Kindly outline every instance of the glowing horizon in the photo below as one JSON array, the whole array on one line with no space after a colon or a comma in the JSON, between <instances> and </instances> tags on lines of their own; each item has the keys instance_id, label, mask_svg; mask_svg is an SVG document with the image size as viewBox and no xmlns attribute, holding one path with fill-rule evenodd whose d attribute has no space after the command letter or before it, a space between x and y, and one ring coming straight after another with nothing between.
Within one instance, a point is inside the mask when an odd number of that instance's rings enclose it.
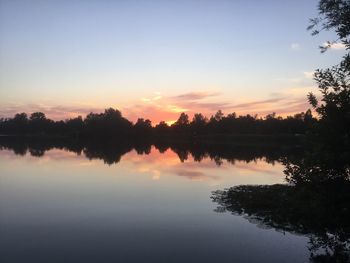
<instances>
[{"instance_id":1,"label":"glowing horizon","mask_svg":"<svg viewBox=\"0 0 350 263\"><path fill-rule=\"evenodd\" d=\"M164 121L169 125L173 124L183 112L189 115L190 120L195 113L200 113L209 118L220 110L226 115L234 112L238 115L245 115L249 114L253 116L263 117L271 113L275 112L277 116L285 117L292 116L297 113L304 112L312 107L307 102L306 96L299 95L304 91L296 92L292 90L284 94L272 94L269 98L262 100L249 101L241 100L233 103L223 100L218 100L217 97L222 97L222 94L215 92L198 92L186 93L175 96L168 97L164 97L158 92L147 98L140 98L138 102L133 102L132 106L126 107L122 107L115 105L100 106L96 105L63 106L61 105L55 106L40 104L20 105L11 105L3 110L3 117L12 117L17 113L24 112L28 114L38 111L44 112L46 116L54 120L63 120L80 116L84 118L91 112L96 113L100 113L110 107L121 111L123 116L135 123L138 118L150 119L153 125L157 125L160 121Z\"/></svg>"}]
</instances>

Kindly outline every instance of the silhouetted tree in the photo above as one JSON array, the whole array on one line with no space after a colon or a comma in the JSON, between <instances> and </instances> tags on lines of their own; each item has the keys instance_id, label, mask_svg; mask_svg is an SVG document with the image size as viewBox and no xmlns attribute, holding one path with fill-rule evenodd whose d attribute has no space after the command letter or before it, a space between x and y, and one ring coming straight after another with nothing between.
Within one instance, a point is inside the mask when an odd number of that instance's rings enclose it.
<instances>
[{"instance_id":1,"label":"silhouetted tree","mask_svg":"<svg viewBox=\"0 0 350 263\"><path fill-rule=\"evenodd\" d=\"M192 133L192 135L196 135L202 133L204 133L204 130L207 123L207 118L205 117L200 113L195 113L193 117L192 121L190 124L191 129Z\"/></svg>"},{"instance_id":2,"label":"silhouetted tree","mask_svg":"<svg viewBox=\"0 0 350 263\"><path fill-rule=\"evenodd\" d=\"M122 116L120 111L110 108L106 109L104 113L96 114L92 113L88 114L84 121L85 127L85 134L89 136L102 137L102 136L110 138L111 137L116 137L130 134L132 126L131 122L126 119Z\"/></svg>"},{"instance_id":3,"label":"silhouetted tree","mask_svg":"<svg viewBox=\"0 0 350 263\"><path fill-rule=\"evenodd\" d=\"M29 128L30 132L40 134L49 134L53 127L53 121L49 119L47 119L44 113L40 112L35 112L30 115L29 126Z\"/></svg>"},{"instance_id":4,"label":"silhouetted tree","mask_svg":"<svg viewBox=\"0 0 350 263\"><path fill-rule=\"evenodd\" d=\"M187 114L183 113L181 113L177 121L171 126L174 130L175 131L180 134L180 133L183 134L188 133L189 123L189 116Z\"/></svg>"},{"instance_id":5,"label":"silhouetted tree","mask_svg":"<svg viewBox=\"0 0 350 263\"><path fill-rule=\"evenodd\" d=\"M340 63L334 67L322 70L320 69L315 72L315 79L318 84L319 90L322 95L321 102L319 102L314 94L310 93L308 96L309 101L319 115L320 119L319 132L323 135L324 139L333 141L337 140L339 144L350 145L349 141L350 135L350 56L349 52L350 48L350 1L346 0L320 0L318 7L319 12L319 16L311 21L310 25L307 29L312 30L312 35L316 35L323 30L334 30L339 38L334 41L328 41L326 45L321 47L321 52L325 52L335 44L340 43L344 46L347 51Z\"/></svg>"},{"instance_id":6,"label":"silhouetted tree","mask_svg":"<svg viewBox=\"0 0 350 263\"><path fill-rule=\"evenodd\" d=\"M155 129L155 134L158 136L165 135L169 135L170 131L170 128L166 122L162 121L160 123L155 126L154 131Z\"/></svg>"},{"instance_id":7,"label":"silhouetted tree","mask_svg":"<svg viewBox=\"0 0 350 263\"><path fill-rule=\"evenodd\" d=\"M138 119L134 126L134 131L135 133L143 136L147 136L151 135L152 131L152 125L150 120L148 119L144 120L143 118L138 118Z\"/></svg>"},{"instance_id":8,"label":"silhouetted tree","mask_svg":"<svg viewBox=\"0 0 350 263\"><path fill-rule=\"evenodd\" d=\"M79 136L83 131L84 127L84 122L81 116L77 116L79 117L73 118L66 120L65 124L63 123L61 127L64 129L64 126L66 126L67 132L75 136Z\"/></svg>"}]
</instances>

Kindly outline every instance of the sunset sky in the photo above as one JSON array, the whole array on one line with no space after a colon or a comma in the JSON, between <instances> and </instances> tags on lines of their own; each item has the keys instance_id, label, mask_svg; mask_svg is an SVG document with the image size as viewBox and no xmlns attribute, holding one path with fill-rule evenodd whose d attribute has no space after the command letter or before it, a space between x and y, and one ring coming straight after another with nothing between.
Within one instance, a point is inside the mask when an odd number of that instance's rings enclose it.
<instances>
[{"instance_id":1,"label":"sunset sky","mask_svg":"<svg viewBox=\"0 0 350 263\"><path fill-rule=\"evenodd\" d=\"M0 117L11 117L17 112L44 111L49 118L60 119L101 111L108 107L118 108L127 117L134 121L138 117L150 118L155 124L161 120L170 121L176 120L181 111L191 115L195 112L201 112L208 116L220 109L226 114L233 112L264 115L273 112L283 116L306 110L309 106L306 101L306 93L317 90L311 76L314 70L336 64L344 53L342 45L337 45L323 55L317 47L336 37L328 31L313 38L306 29L309 19L317 15L317 0L253 0L249 1L239 0L178 0L82 1L35 1L0 0Z\"/></svg>"}]
</instances>

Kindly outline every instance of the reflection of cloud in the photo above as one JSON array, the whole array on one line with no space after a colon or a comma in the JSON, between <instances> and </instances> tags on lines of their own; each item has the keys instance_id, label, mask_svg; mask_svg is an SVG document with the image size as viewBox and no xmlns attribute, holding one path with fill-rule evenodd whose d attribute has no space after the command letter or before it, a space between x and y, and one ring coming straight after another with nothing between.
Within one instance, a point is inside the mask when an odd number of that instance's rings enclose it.
<instances>
[{"instance_id":1,"label":"reflection of cloud","mask_svg":"<svg viewBox=\"0 0 350 263\"><path fill-rule=\"evenodd\" d=\"M76 165L81 166L89 165L87 164L92 162L87 160L86 161L86 157L82 155L62 149L53 148L45 151L44 150L44 155L40 156L32 156L30 152L30 150L34 150L33 149L29 149L23 157L27 158L30 162L34 162L37 164L43 164L54 161L59 162L72 162ZM1 157L5 157L10 158L14 160L18 159L18 157L14 152L13 150L5 149L0 148L1 156ZM79 160L79 162L76 161Z\"/></svg>"},{"instance_id":2,"label":"reflection of cloud","mask_svg":"<svg viewBox=\"0 0 350 263\"><path fill-rule=\"evenodd\" d=\"M276 170L276 168L267 163L263 161L258 162L260 163L239 163L239 162L235 164L235 168L236 168L240 170L240 173L253 174L261 173L266 174L280 175L280 171L278 170Z\"/></svg>"},{"instance_id":3,"label":"reflection of cloud","mask_svg":"<svg viewBox=\"0 0 350 263\"><path fill-rule=\"evenodd\" d=\"M118 165L122 170L126 169L129 175L146 175L149 179L156 180L164 179L173 181L174 177L178 180L187 181L204 182L209 185L216 185L224 183L227 185L235 185L245 183L258 183L275 182L279 178L283 181L282 166L277 160L275 164L267 163L265 158L256 158L254 162L236 160L228 161L223 160L222 164L218 167L208 154L201 162L195 162L193 157L190 156L183 164L176 153L169 149L162 154L153 146L149 155L140 155L134 150L126 154ZM24 161L37 165L46 165L52 168L54 163L68 164L70 168L85 169L92 169L89 166L99 165L97 161L88 161L84 155L77 155L76 153L54 148L56 149L46 151L44 156L38 157L33 157L28 153L23 157ZM0 158L6 162L19 160L19 157L14 154L13 151L5 150L0 150ZM105 169L112 169L110 165Z\"/></svg>"},{"instance_id":4,"label":"reflection of cloud","mask_svg":"<svg viewBox=\"0 0 350 263\"><path fill-rule=\"evenodd\" d=\"M181 163L177 154L169 149L162 154L153 147L152 146L151 154L147 155L139 155L134 151L127 154L123 160L129 163L134 169L140 173L150 174L153 180L157 180L161 179L161 176L167 176L172 175L184 177L194 181L212 181L219 180L218 176L207 175L207 174L201 170L211 168L218 168L213 161L208 160L205 162L198 163L193 161L193 159L185 163Z\"/></svg>"},{"instance_id":5,"label":"reflection of cloud","mask_svg":"<svg viewBox=\"0 0 350 263\"><path fill-rule=\"evenodd\" d=\"M198 171L193 171L181 169L182 170L174 170L175 174L179 176L183 176L195 181L199 181L211 179L215 180L219 178L216 176L209 176L202 172Z\"/></svg>"},{"instance_id":6,"label":"reflection of cloud","mask_svg":"<svg viewBox=\"0 0 350 263\"><path fill-rule=\"evenodd\" d=\"M212 169L214 170L218 168L217 163L216 165L215 161L204 161L200 162L200 168L207 169ZM185 165L187 169L189 169L193 170L197 169L199 165L198 162L186 162ZM178 166L179 167L183 167L183 163L179 163ZM226 167L225 166L221 166L220 169L226 169ZM211 158L209 156L205 156L203 159Z\"/></svg>"},{"instance_id":7,"label":"reflection of cloud","mask_svg":"<svg viewBox=\"0 0 350 263\"><path fill-rule=\"evenodd\" d=\"M216 185L228 180L237 183L242 183L242 181L252 183L256 183L256 179L265 180L267 175L270 180L275 181L278 174L278 178L283 179L282 172L282 165L277 162L273 165L271 163L267 163L264 158L258 159L253 162L249 162L236 160L234 164L228 161L223 161L219 169L214 160L213 160L208 156L200 162L195 162L191 154L186 161L182 163L176 153L169 149L163 154L159 153L153 146L150 155L139 155L134 151L128 153L123 160L127 165L128 169L134 170L138 173L142 173L148 175L153 180L160 180L165 177L174 176L198 182L205 182L209 185Z\"/></svg>"}]
</instances>

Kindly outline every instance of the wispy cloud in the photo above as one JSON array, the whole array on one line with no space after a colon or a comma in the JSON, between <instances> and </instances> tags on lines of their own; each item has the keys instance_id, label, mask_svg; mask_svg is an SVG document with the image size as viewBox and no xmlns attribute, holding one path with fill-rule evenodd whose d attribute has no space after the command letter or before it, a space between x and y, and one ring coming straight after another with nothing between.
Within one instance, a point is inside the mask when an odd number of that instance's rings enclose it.
<instances>
[{"instance_id":1,"label":"wispy cloud","mask_svg":"<svg viewBox=\"0 0 350 263\"><path fill-rule=\"evenodd\" d=\"M291 50L296 51L300 50L301 49L301 45L298 43L292 43L290 46Z\"/></svg>"},{"instance_id":2,"label":"wispy cloud","mask_svg":"<svg viewBox=\"0 0 350 263\"><path fill-rule=\"evenodd\" d=\"M220 93L216 92L188 92L190 93L181 94L170 98L176 99L193 100L201 100L206 98L213 97L220 95Z\"/></svg>"},{"instance_id":3,"label":"wispy cloud","mask_svg":"<svg viewBox=\"0 0 350 263\"><path fill-rule=\"evenodd\" d=\"M284 85L294 85L303 86L310 85L312 80L314 76L314 71L301 71L299 74L291 77L290 76L284 77L283 76L281 77L274 78L274 81L277 81Z\"/></svg>"},{"instance_id":4,"label":"wispy cloud","mask_svg":"<svg viewBox=\"0 0 350 263\"><path fill-rule=\"evenodd\" d=\"M304 77L308 79L312 79L314 77L314 73L316 72L313 71L304 71L303 73Z\"/></svg>"},{"instance_id":5,"label":"wispy cloud","mask_svg":"<svg viewBox=\"0 0 350 263\"><path fill-rule=\"evenodd\" d=\"M265 104L271 105L269 104L280 102L286 100L286 97L282 97L278 98L274 98L263 100L253 101L245 103L233 105L230 107L237 109L243 109L250 108L258 106L267 105Z\"/></svg>"},{"instance_id":6,"label":"wispy cloud","mask_svg":"<svg viewBox=\"0 0 350 263\"><path fill-rule=\"evenodd\" d=\"M147 98L143 98L139 99L143 102L147 102L150 103L160 100L162 97L158 91L153 97Z\"/></svg>"}]
</instances>

